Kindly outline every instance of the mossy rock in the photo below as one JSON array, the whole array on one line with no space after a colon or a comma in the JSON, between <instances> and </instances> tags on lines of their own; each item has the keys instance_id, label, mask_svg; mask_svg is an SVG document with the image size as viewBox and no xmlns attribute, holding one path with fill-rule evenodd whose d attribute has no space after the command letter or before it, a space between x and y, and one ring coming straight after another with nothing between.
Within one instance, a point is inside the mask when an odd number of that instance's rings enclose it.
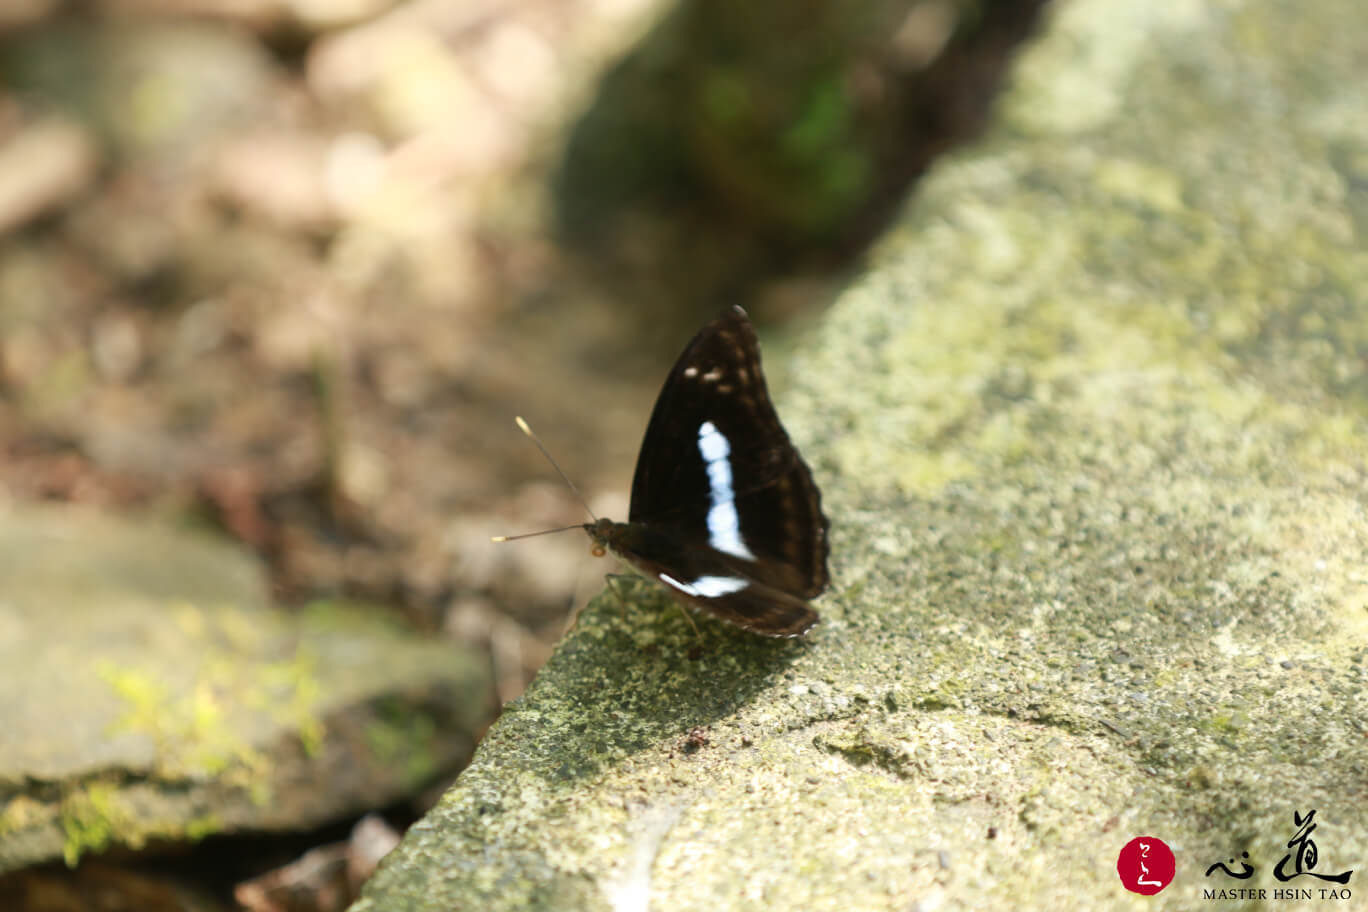
<instances>
[{"instance_id":1,"label":"mossy rock","mask_svg":"<svg viewBox=\"0 0 1368 912\"><path fill-rule=\"evenodd\" d=\"M1159 3L1080 0L1057 6L1044 37L1024 54L990 135L936 169L848 293L780 371L778 409L821 483L833 530L833 588L818 604L825 621L804 642L768 642L704 621L703 657L691 661L692 632L660 594L640 590L625 620L611 598L595 603L521 700L508 707L454 787L383 864L352 912L459 909L691 909L1125 908L1208 909L1204 890L1337 886L1307 877L1284 885L1273 873L1298 829L1293 815L1316 811L1317 874L1363 869L1368 848L1368 475L1368 65L1354 0ZM1178 865L1160 901L1128 891L1117 874L1120 849L1142 835L1165 840ZM1246 852L1255 874L1244 882L1206 871Z\"/></svg>"},{"instance_id":2,"label":"mossy rock","mask_svg":"<svg viewBox=\"0 0 1368 912\"><path fill-rule=\"evenodd\" d=\"M260 566L239 548L154 522L124 521L78 509L0 509L0 728L0 872L62 856L72 865L83 855L116 846L136 849L152 841L192 841L218 831L307 828L403 798L453 769L467 756L492 699L483 662L447 644L419 639L360 608L320 603L296 614L270 606Z\"/></svg>"}]
</instances>

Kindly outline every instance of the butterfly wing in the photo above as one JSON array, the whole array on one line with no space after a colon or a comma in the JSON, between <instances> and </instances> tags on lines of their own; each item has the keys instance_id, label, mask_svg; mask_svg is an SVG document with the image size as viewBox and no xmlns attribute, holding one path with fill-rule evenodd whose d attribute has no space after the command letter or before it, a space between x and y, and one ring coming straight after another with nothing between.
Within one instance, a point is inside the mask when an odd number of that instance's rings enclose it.
<instances>
[{"instance_id":1,"label":"butterfly wing","mask_svg":"<svg viewBox=\"0 0 1368 912\"><path fill-rule=\"evenodd\" d=\"M782 587L756 579L757 569L766 565L735 557L711 547L680 539L676 530L653 523L618 523L602 519L585 527L598 543L609 548L649 578L659 581L679 600L702 609L734 625L759 634L777 637L801 636L820 620L818 614L800 597Z\"/></svg>"},{"instance_id":2,"label":"butterfly wing","mask_svg":"<svg viewBox=\"0 0 1368 912\"><path fill-rule=\"evenodd\" d=\"M782 426L772 404L762 372L757 339L745 311L735 305L700 330L681 355L664 384L647 427L633 481L629 521L669 530L683 548L719 550L747 578L752 599L783 593L799 603L818 594L828 586L828 521L821 510L820 494L804 462ZM709 609L743 627L749 626L717 609ZM710 600L691 599L706 608Z\"/></svg>"},{"instance_id":3,"label":"butterfly wing","mask_svg":"<svg viewBox=\"0 0 1368 912\"><path fill-rule=\"evenodd\" d=\"M676 598L696 606L731 624L755 633L776 637L802 636L819 621L819 615L803 599L782 588L756 580L738 569L729 575L706 575L680 579L666 572L657 573L657 578L669 588Z\"/></svg>"}]
</instances>

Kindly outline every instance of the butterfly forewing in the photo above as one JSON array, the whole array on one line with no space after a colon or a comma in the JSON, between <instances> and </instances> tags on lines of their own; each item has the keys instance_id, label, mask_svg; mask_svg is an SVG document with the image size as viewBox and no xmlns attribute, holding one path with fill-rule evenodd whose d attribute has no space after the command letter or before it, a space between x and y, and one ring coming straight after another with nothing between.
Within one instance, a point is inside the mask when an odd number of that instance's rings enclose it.
<instances>
[{"instance_id":1,"label":"butterfly forewing","mask_svg":"<svg viewBox=\"0 0 1368 912\"><path fill-rule=\"evenodd\" d=\"M817 620L804 602L827 587L828 523L821 510L819 489L779 421L766 389L756 337L744 310L734 306L704 327L689 344L667 378L647 428L633 481L629 522L665 535L684 555L643 554L615 541L614 549L672 587L681 597L747 629L779 636L800 633ZM747 586L723 594L719 583L689 591L688 573L676 567L679 576L669 574L671 562L712 564L719 579L745 580ZM661 546L654 536L638 545L649 551ZM765 629L771 623L783 631Z\"/></svg>"}]
</instances>

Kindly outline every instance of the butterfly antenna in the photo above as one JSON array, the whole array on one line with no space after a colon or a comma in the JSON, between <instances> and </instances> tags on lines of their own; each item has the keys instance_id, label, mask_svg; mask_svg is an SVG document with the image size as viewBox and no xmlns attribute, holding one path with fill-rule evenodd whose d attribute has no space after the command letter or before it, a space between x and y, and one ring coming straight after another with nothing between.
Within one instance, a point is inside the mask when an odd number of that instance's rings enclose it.
<instances>
[{"instance_id":1,"label":"butterfly antenna","mask_svg":"<svg viewBox=\"0 0 1368 912\"><path fill-rule=\"evenodd\" d=\"M491 537L491 541L497 543L523 539L575 529L582 528L581 524L573 524L566 526L534 532L508 536L501 535Z\"/></svg>"},{"instance_id":2,"label":"butterfly antenna","mask_svg":"<svg viewBox=\"0 0 1368 912\"><path fill-rule=\"evenodd\" d=\"M592 519L597 521L598 519L578 489L558 464L545 446L521 416L516 416L515 420L520 430L532 441L585 508ZM495 542L503 542L559 532L581 527L576 524L559 528L511 536L494 536L491 540Z\"/></svg>"}]
</instances>

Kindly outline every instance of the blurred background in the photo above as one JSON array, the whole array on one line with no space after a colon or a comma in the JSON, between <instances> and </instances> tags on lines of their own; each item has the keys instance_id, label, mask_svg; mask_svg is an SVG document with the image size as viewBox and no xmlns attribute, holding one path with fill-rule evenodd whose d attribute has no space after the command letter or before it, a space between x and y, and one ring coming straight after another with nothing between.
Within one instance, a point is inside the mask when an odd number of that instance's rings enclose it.
<instances>
[{"instance_id":1,"label":"blurred background","mask_svg":"<svg viewBox=\"0 0 1368 912\"><path fill-rule=\"evenodd\" d=\"M610 565L592 560L578 533L494 546L488 538L583 521L584 510L512 424L524 414L599 514L624 519L633 462L657 388L686 340L725 303L747 306L766 337L772 385L782 386L782 330L800 328L830 300L931 161L981 128L1014 49L1037 26L1044 0L770 0L740 4L708 0L5 0L0 5L0 504L71 503L198 529L241 543L265 562L275 602L295 610L321 599L352 599L426 636L460 642L484 655L495 686L487 716L520 692ZM299 907L239 890L235 902L255 908Z\"/></svg>"}]
</instances>

